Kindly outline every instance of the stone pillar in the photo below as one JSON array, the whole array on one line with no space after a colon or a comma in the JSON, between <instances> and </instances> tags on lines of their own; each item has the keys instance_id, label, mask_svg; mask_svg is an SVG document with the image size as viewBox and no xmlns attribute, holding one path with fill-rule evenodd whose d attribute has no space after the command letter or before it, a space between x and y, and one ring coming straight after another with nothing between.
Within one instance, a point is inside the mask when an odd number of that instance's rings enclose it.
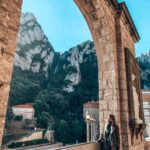
<instances>
[{"instance_id":1,"label":"stone pillar","mask_svg":"<svg viewBox=\"0 0 150 150\"><path fill-rule=\"evenodd\" d=\"M121 124L120 129L122 148L124 150L130 149L143 150L144 148L144 140L140 132L142 131L142 127L138 134L132 132L132 130L130 126L130 113L135 113L134 106L132 112L130 112L129 106L133 105L132 104L129 95L131 92L128 88L128 84L131 84L129 80L127 78L129 75L127 71L127 66L126 61L129 61L129 58L126 58L125 52L127 47L127 50L128 48L134 57L135 57L135 53L134 44L135 43L139 40L139 36L137 32L135 27L133 26L132 17L131 19L128 15L130 14L126 14L128 16L125 16L127 9L125 4L123 4L124 10L125 11L118 11L116 19L116 33L117 49L118 69L118 79L119 87L120 107L120 118ZM142 111L139 113L142 113L143 109L139 111ZM138 70L137 70L137 74L139 74ZM131 26L128 25L130 24ZM136 71L136 68L134 68L135 69ZM125 25L124 23L125 21ZM135 137L136 135L136 139Z\"/></svg>"},{"instance_id":2,"label":"stone pillar","mask_svg":"<svg viewBox=\"0 0 150 150\"><path fill-rule=\"evenodd\" d=\"M93 139L94 135L93 130L93 123L92 119L90 124L91 128L91 139L90 137L92 143L94 140Z\"/></svg>"},{"instance_id":3,"label":"stone pillar","mask_svg":"<svg viewBox=\"0 0 150 150\"><path fill-rule=\"evenodd\" d=\"M118 124L120 121L120 114L119 97L118 78L117 59L117 55L115 23L115 14L114 9L110 2L109 2L105 0L75 0L75 1L83 14L88 24L92 34L94 41L96 49L98 64L99 72L98 70L99 80L99 99L100 121L100 132L103 133L105 121L106 118L109 113L113 113L115 116Z\"/></svg>"},{"instance_id":4,"label":"stone pillar","mask_svg":"<svg viewBox=\"0 0 150 150\"><path fill-rule=\"evenodd\" d=\"M21 7L22 1L20 0L0 0L0 146L2 143L3 131L5 123L5 119L6 115L8 101L9 95L10 85L11 77L13 66L13 60L15 53L16 45L16 41L19 25L20 16L21 12Z\"/></svg>"},{"instance_id":5,"label":"stone pillar","mask_svg":"<svg viewBox=\"0 0 150 150\"><path fill-rule=\"evenodd\" d=\"M86 135L87 143L91 142L90 141L90 121L88 119L86 122Z\"/></svg>"},{"instance_id":6,"label":"stone pillar","mask_svg":"<svg viewBox=\"0 0 150 150\"><path fill-rule=\"evenodd\" d=\"M88 24L94 40L97 56L98 64L99 72L98 70L99 82L99 94L100 128L100 134L104 133L104 127L108 114L114 114L115 118L116 118L116 122L119 127L120 133L120 150L127 150L132 149L136 147L136 150L140 149L142 150L144 149L143 144L143 139L140 141L136 139L134 145L131 141L131 136L129 124L129 109L128 107L130 99L128 97L129 92L127 88L127 83L129 82L126 77L127 76L125 60L124 48L129 48L133 55L135 54L134 43L139 40L139 36L132 19L128 10L125 3L119 3L115 0L75 0L75 1L85 18Z\"/></svg>"},{"instance_id":7,"label":"stone pillar","mask_svg":"<svg viewBox=\"0 0 150 150\"><path fill-rule=\"evenodd\" d=\"M92 117L91 124L91 142L94 142L96 139L96 135L95 132L96 134L95 129L95 121Z\"/></svg>"}]
</instances>

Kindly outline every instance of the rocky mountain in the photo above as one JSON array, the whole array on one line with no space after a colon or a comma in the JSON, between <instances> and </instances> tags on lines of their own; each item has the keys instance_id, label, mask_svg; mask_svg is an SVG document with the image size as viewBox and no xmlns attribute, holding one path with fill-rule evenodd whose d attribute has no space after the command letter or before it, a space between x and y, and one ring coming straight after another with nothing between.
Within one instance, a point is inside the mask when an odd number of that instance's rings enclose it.
<instances>
[{"instance_id":1,"label":"rocky mountain","mask_svg":"<svg viewBox=\"0 0 150 150\"><path fill-rule=\"evenodd\" d=\"M55 52L52 46L49 42L41 27L37 21L34 15L30 13L29 13L22 14L20 25L20 28L18 36L18 40L15 59L14 62L15 67L17 67L23 71L28 71L31 73L39 75L39 74L43 73L47 78L51 78L51 76L55 76L55 74L62 74L64 83L65 84L61 85L62 89L63 90L67 92L73 92L74 90L74 86L78 85L81 81L81 70L80 68L81 64L89 63L91 62L96 64L96 57L95 50L93 42L89 41L87 41L81 44L76 46L65 52L61 54L57 52Z\"/></svg>"},{"instance_id":2,"label":"rocky mountain","mask_svg":"<svg viewBox=\"0 0 150 150\"><path fill-rule=\"evenodd\" d=\"M18 40L17 47L16 51L17 51L15 58L15 66L17 66L21 68L23 70L29 70L35 73L44 72L46 76L48 75L48 71L49 67L51 67L53 61L54 55L54 50L52 46L49 42L41 27L37 21L34 15L30 13L24 13L26 14L22 14L20 25L20 29L18 35Z\"/></svg>"},{"instance_id":3,"label":"rocky mountain","mask_svg":"<svg viewBox=\"0 0 150 150\"><path fill-rule=\"evenodd\" d=\"M54 74L59 74L60 72L64 72L65 75L64 78L65 85L63 86L63 90L67 92L73 92L74 90L74 86L77 86L81 81L82 83L82 77L83 73L82 70L82 66L86 64L88 67L88 64L93 64L93 68L94 66L97 71L96 66L97 68L97 62L95 50L93 42L89 41L87 41L70 49L61 55L60 59L54 71Z\"/></svg>"},{"instance_id":4,"label":"rocky mountain","mask_svg":"<svg viewBox=\"0 0 150 150\"><path fill-rule=\"evenodd\" d=\"M32 75L32 73L38 76L42 74L42 76L44 75L47 79L56 76L54 75L59 76L60 73L61 75L61 79L63 83L61 86L61 89L66 92L72 92L74 91L74 87L78 85L82 82L82 66L88 64L92 64L95 68L97 67L97 63L95 50L93 42L89 41L87 41L72 48L71 48L67 51L61 54L55 51L51 44L48 40L36 18L32 13L24 13L21 18L19 34L18 35L18 42L16 51L17 51L15 58L14 65L22 71L29 71ZM149 71L150 65L150 50L148 53L144 54L137 58L138 62L139 62L140 68L142 88L149 88L150 86L149 79L150 69Z\"/></svg>"},{"instance_id":5,"label":"rocky mountain","mask_svg":"<svg viewBox=\"0 0 150 150\"><path fill-rule=\"evenodd\" d=\"M146 52L148 53L143 54L139 57L137 59L138 62L140 67L140 73L141 81L141 85L143 89L150 89L150 51Z\"/></svg>"}]
</instances>

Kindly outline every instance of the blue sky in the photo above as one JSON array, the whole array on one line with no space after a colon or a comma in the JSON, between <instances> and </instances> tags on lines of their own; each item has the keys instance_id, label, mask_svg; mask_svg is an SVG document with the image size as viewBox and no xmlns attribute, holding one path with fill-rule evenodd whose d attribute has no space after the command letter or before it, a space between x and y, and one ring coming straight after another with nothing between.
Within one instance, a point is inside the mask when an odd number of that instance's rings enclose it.
<instances>
[{"instance_id":1,"label":"blue sky","mask_svg":"<svg viewBox=\"0 0 150 150\"><path fill-rule=\"evenodd\" d=\"M74 0L24 0L23 5L23 12L30 12L34 13L38 21L42 27L49 40L52 44L55 50L58 51L65 51L74 46L87 40L92 40L91 34L87 25L82 15L73 1ZM126 3L130 11L132 17L134 21L141 38L141 39L136 45L136 53L138 57L140 54L150 50L150 14L149 10L150 6L150 0L125 0ZM124 0L119 0L120 3Z\"/></svg>"}]
</instances>

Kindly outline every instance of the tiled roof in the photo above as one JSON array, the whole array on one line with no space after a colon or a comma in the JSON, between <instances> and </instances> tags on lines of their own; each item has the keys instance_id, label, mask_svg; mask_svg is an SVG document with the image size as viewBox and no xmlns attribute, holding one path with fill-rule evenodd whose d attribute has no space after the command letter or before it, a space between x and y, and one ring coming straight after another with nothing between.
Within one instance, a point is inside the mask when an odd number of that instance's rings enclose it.
<instances>
[{"instance_id":1,"label":"tiled roof","mask_svg":"<svg viewBox=\"0 0 150 150\"><path fill-rule=\"evenodd\" d=\"M83 104L84 108L99 108L99 103L97 102L95 102L91 101L93 102L88 102Z\"/></svg>"},{"instance_id":2,"label":"tiled roof","mask_svg":"<svg viewBox=\"0 0 150 150\"><path fill-rule=\"evenodd\" d=\"M16 108L33 108L33 105L31 104L21 104L23 105L19 105L13 106Z\"/></svg>"},{"instance_id":3,"label":"tiled roof","mask_svg":"<svg viewBox=\"0 0 150 150\"><path fill-rule=\"evenodd\" d=\"M150 101L150 90L142 90L142 97L143 101Z\"/></svg>"}]
</instances>

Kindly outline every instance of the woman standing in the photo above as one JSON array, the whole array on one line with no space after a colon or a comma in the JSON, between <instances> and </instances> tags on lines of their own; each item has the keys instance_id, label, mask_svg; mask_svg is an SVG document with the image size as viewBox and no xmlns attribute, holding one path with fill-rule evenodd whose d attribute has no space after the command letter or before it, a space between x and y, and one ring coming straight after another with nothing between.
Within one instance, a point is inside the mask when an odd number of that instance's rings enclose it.
<instances>
[{"instance_id":1,"label":"woman standing","mask_svg":"<svg viewBox=\"0 0 150 150\"><path fill-rule=\"evenodd\" d=\"M119 133L119 129L117 125L116 124L114 115L110 114L108 116L107 122L105 126L104 137L103 142L103 146L102 150L119 150L120 148L119 149L120 145Z\"/></svg>"}]
</instances>

